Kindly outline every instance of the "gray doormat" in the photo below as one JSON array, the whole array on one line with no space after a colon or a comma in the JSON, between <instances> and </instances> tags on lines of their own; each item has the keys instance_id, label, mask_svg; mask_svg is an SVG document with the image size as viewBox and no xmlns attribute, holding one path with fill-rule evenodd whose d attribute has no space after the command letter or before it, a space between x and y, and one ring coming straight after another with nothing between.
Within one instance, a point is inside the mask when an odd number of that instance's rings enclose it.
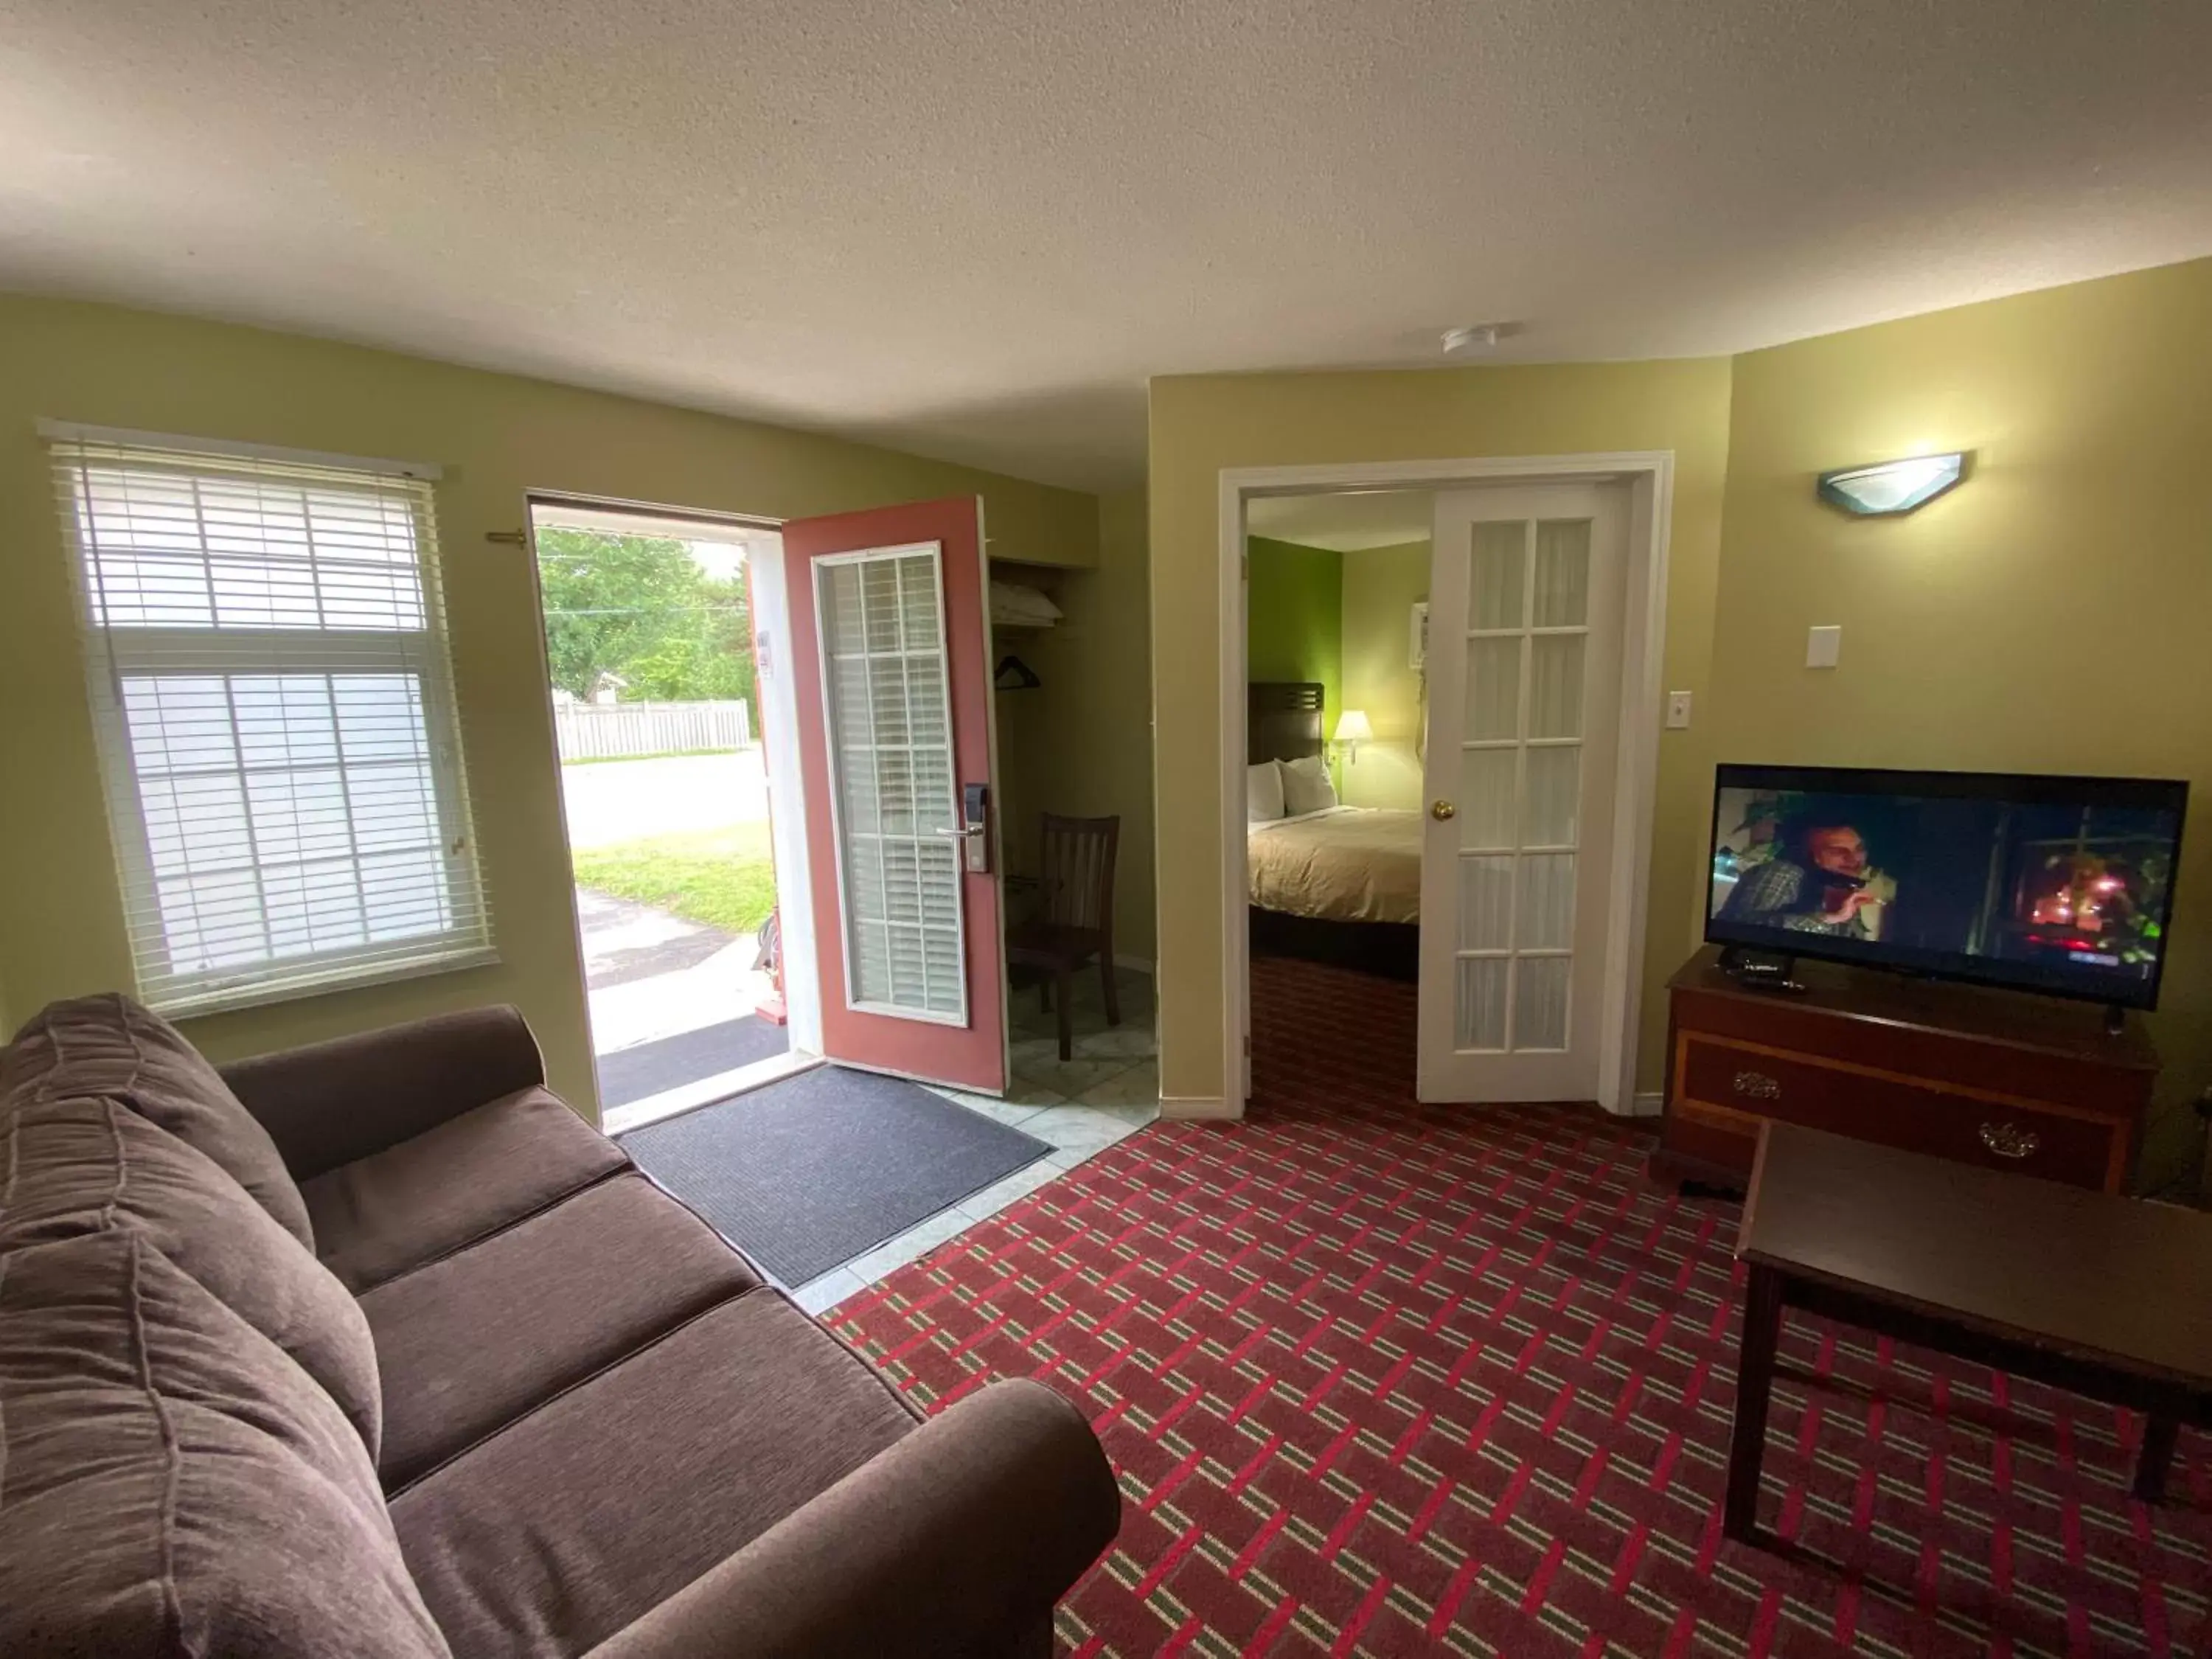
<instances>
[{"instance_id":1,"label":"gray doormat","mask_svg":"<svg viewBox=\"0 0 2212 1659\"><path fill-rule=\"evenodd\" d=\"M597 1058L602 1109L623 1105L785 1052L789 1048L787 1029L753 1015L626 1048Z\"/></svg>"},{"instance_id":2,"label":"gray doormat","mask_svg":"<svg viewBox=\"0 0 2212 1659\"><path fill-rule=\"evenodd\" d=\"M799 1286L1052 1152L1051 1146L901 1079L825 1066L619 1138L635 1161L787 1285Z\"/></svg>"}]
</instances>

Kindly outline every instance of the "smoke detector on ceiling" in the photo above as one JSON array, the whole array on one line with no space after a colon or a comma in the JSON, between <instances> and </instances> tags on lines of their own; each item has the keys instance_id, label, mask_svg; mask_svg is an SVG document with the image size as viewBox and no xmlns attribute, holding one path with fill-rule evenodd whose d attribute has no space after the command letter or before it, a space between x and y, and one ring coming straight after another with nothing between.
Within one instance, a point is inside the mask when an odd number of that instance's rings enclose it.
<instances>
[{"instance_id":1,"label":"smoke detector on ceiling","mask_svg":"<svg viewBox=\"0 0 2212 1659\"><path fill-rule=\"evenodd\" d=\"M1511 330L1510 325L1486 323L1455 327L1446 331L1443 336L1443 349L1447 356L1480 356L1493 349L1502 336Z\"/></svg>"}]
</instances>

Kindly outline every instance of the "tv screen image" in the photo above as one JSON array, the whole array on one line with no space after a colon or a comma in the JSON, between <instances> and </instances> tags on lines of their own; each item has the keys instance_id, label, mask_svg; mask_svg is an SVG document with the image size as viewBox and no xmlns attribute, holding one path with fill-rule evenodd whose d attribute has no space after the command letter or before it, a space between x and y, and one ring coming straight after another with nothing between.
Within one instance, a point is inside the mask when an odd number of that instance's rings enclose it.
<instances>
[{"instance_id":1,"label":"tv screen image","mask_svg":"<svg viewBox=\"0 0 2212 1659\"><path fill-rule=\"evenodd\" d=\"M2160 781L1729 765L1717 769L1706 932L1708 940L2006 985L2142 1009L2155 1006L2186 798L2186 784Z\"/></svg>"}]
</instances>

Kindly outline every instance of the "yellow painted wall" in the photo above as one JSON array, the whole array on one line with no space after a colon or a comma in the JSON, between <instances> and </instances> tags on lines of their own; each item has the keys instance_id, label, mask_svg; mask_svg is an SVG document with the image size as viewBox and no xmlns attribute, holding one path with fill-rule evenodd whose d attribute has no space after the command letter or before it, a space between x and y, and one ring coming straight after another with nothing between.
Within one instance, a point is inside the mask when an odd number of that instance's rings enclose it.
<instances>
[{"instance_id":1,"label":"yellow painted wall","mask_svg":"<svg viewBox=\"0 0 2212 1659\"><path fill-rule=\"evenodd\" d=\"M2201 261L1948 311L1743 356L1737 361L1711 698L1704 711L1720 757L1756 761L2185 776L2195 787L2161 1009L2151 1023L2167 1067L2139 1176L2155 1188L2190 1165L2199 1132L2185 1103L2212 1079L2212 261ZM1815 501L1818 471L1927 449L1975 451L1971 476L1952 493L1905 518L1855 520ZM1807 628L1842 625L1841 666L1830 672L1802 667Z\"/></svg>"},{"instance_id":2,"label":"yellow painted wall","mask_svg":"<svg viewBox=\"0 0 2212 1659\"><path fill-rule=\"evenodd\" d=\"M1729 364L1715 360L1344 374L1170 377L1151 383L1150 435L1154 694L1159 717L1155 743L1163 1091L1170 1099L1218 1100L1224 1085L1218 556L1218 473L1225 467L1665 449L1676 456L1665 665L1667 687L1703 690L1710 645L1729 418ZM1703 731L1665 734L1661 750L1644 1012L1644 1087L1656 1087L1664 1014L1656 986L1690 950L1711 752Z\"/></svg>"},{"instance_id":3,"label":"yellow painted wall","mask_svg":"<svg viewBox=\"0 0 2212 1659\"><path fill-rule=\"evenodd\" d=\"M1344 554L1341 605L1343 707L1367 713L1376 739L1360 747L1357 758L1339 763L1340 796L1347 805L1413 809L1421 804L1421 762L1417 751L1423 677L1410 666L1410 607L1428 596L1431 544L1423 541L1403 545L1350 551Z\"/></svg>"},{"instance_id":4,"label":"yellow painted wall","mask_svg":"<svg viewBox=\"0 0 2212 1659\"><path fill-rule=\"evenodd\" d=\"M1014 873L1035 875L1040 811L1079 816L1117 815L1121 819L1115 882L1115 953L1149 962L1154 950L1148 566L1144 494L1137 489L1100 498L1097 568L1047 574L1017 567L1001 568L1000 576L1048 588L1065 617L1049 630L1001 630L997 649L1018 654L1044 682L1035 690L1002 692L997 699L1006 864ZM1023 898L1016 892L1011 908L1018 916Z\"/></svg>"},{"instance_id":5,"label":"yellow painted wall","mask_svg":"<svg viewBox=\"0 0 2212 1659\"><path fill-rule=\"evenodd\" d=\"M993 553L1046 562L1095 562L1100 527L1096 498L835 440L331 343L103 306L0 296L0 979L19 1018L52 998L129 984L129 959L108 846L62 535L34 421L41 417L443 464L439 502L457 688L480 849L502 965L194 1020L192 1037L220 1058L328 1036L465 1003L514 1000L544 1040L555 1085L581 1107L594 1098L537 614L526 551L485 543L485 532L523 526L525 491L538 488L786 518L924 498L981 493Z\"/></svg>"}]
</instances>

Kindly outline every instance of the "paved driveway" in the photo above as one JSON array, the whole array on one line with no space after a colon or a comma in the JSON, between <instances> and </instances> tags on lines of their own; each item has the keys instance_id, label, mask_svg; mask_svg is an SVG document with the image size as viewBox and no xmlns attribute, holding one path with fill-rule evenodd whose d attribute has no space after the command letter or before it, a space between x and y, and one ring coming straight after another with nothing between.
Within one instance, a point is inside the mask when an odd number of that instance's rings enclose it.
<instances>
[{"instance_id":1,"label":"paved driveway","mask_svg":"<svg viewBox=\"0 0 2212 1659\"><path fill-rule=\"evenodd\" d=\"M769 816L763 751L758 745L737 753L564 765L562 769L564 801L571 848L600 847L659 834L710 830Z\"/></svg>"}]
</instances>

